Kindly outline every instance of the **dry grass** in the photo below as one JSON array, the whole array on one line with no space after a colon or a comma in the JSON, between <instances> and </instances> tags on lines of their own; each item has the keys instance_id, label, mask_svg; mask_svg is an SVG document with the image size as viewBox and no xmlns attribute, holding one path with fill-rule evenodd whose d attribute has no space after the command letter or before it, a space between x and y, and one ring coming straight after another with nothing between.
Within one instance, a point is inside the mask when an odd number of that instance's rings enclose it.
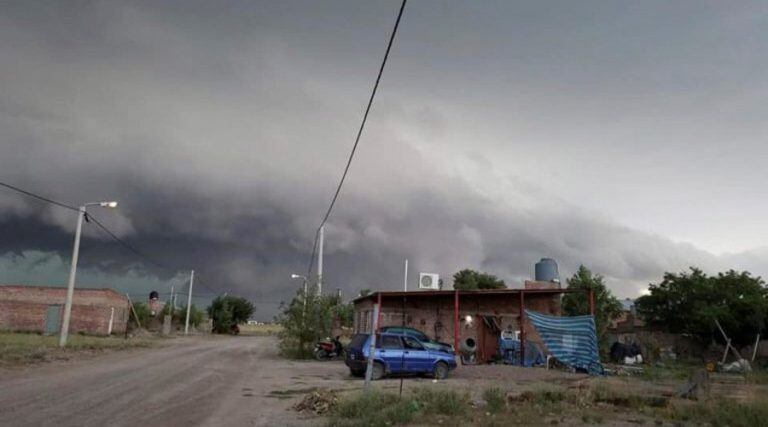
<instances>
[{"instance_id":1,"label":"dry grass","mask_svg":"<svg viewBox=\"0 0 768 427\"><path fill-rule=\"evenodd\" d=\"M282 326L280 324L270 323L269 324L251 325L240 325L240 334L242 335L263 336L276 335L282 330Z\"/></svg>"},{"instance_id":2,"label":"dry grass","mask_svg":"<svg viewBox=\"0 0 768 427\"><path fill-rule=\"evenodd\" d=\"M58 335L48 336L31 333L22 333L0 332L0 365L5 367L31 364L62 359L68 359L74 355L84 353L89 353L138 347L150 347L156 340L149 338L132 338L127 340L122 337L102 337L78 335L69 335L67 347L63 349L58 347Z\"/></svg>"}]
</instances>

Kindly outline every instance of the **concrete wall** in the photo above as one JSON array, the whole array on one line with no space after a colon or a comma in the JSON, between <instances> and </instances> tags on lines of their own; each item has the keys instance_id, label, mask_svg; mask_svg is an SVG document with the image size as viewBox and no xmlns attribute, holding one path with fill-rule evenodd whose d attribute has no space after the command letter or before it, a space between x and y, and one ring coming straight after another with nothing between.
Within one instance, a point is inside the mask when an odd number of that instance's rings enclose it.
<instances>
[{"instance_id":1,"label":"concrete wall","mask_svg":"<svg viewBox=\"0 0 768 427\"><path fill-rule=\"evenodd\" d=\"M459 343L471 337L477 342L479 360L489 360L495 355L498 342L498 334L486 326L482 316L492 316L503 330L520 330L519 311L519 295L514 293L499 295L480 295L464 294L460 295L459 310ZM384 297L382 304L381 326L399 326L403 324L421 331L431 338L454 345L454 295L420 296L415 291L413 296L407 296L404 303L402 297ZM540 295L526 294L524 300L526 309L548 314L561 315L560 295ZM354 333L371 333L374 300L369 298L355 303ZM529 321L525 323L526 341L540 343L540 338ZM472 320L467 322L468 314Z\"/></svg>"},{"instance_id":2,"label":"concrete wall","mask_svg":"<svg viewBox=\"0 0 768 427\"><path fill-rule=\"evenodd\" d=\"M4 330L34 332L44 332L47 309L51 305L62 305L61 316L66 296L66 288L22 286L0 286L0 329ZM129 313L129 307L127 298L110 289L76 289L74 294L71 320L70 325L70 333L83 333L97 335L106 335L112 307L115 309L113 323L112 332L117 334L125 332Z\"/></svg>"}]
</instances>

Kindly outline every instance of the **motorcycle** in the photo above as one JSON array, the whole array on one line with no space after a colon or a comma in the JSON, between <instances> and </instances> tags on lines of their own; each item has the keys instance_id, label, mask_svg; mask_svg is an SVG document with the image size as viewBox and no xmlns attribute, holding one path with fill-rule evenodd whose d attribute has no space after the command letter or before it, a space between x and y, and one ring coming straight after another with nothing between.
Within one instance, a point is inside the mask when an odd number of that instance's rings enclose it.
<instances>
[{"instance_id":1,"label":"motorcycle","mask_svg":"<svg viewBox=\"0 0 768 427\"><path fill-rule=\"evenodd\" d=\"M333 359L337 357L341 357L343 354L343 346L339 340L339 336L320 341L316 344L313 352L316 359L319 360L324 360Z\"/></svg>"}]
</instances>

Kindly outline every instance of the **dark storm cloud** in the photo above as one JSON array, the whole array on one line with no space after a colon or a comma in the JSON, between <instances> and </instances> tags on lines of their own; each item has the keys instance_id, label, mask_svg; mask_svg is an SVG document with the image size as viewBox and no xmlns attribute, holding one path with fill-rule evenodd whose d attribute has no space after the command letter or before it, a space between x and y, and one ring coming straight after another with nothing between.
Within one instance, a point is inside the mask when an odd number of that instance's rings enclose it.
<instances>
[{"instance_id":1,"label":"dark storm cloud","mask_svg":"<svg viewBox=\"0 0 768 427\"><path fill-rule=\"evenodd\" d=\"M378 2L361 7L357 2L163 2L28 2L4 6L0 18L0 168L3 180L72 204L108 199L120 200L118 211L93 211L111 230L168 268L153 266L113 243L88 224L81 259L84 285L111 280L124 290L179 285L192 267L198 271L204 292L232 292L265 302L260 308L265 319L275 311L274 301L289 298L298 285L287 277L305 271L315 229L342 169L398 4ZM539 7L501 4L494 7L417 3L409 7L378 98L342 196L326 232L326 276L329 288L340 287L350 296L362 288L385 289L400 288L403 259L408 258L414 270L439 272L445 278L462 267L485 269L515 284L531 276L534 262L545 255L558 258L564 278L583 262L606 277L619 296L633 296L664 272L696 265L712 270L741 265L739 256L719 257L690 245L619 223L607 211L633 212L635 199L644 200L651 212L658 197L673 204L670 193L643 195L636 188L654 188L659 192L678 183L661 157L643 156L643 150L665 150L666 159L688 154L687 137L659 116L694 104L686 97L671 105L646 96L657 91L682 97L685 63L674 54L689 47L655 43L677 34L673 24L686 15L686 7L667 9L661 31L607 38L624 26L646 24L659 17L642 8L628 14L616 5L592 9L570 5L545 20ZM1 280L64 281L75 219L73 214L4 192L0 196ZM669 138L632 140L634 130L654 120L684 142L667 143ZM689 39L716 18L717 11L708 10L682 30ZM707 67L714 97L734 87L718 80L721 70ZM755 272L768 271L765 255L757 250L744 259ZM726 18L740 23L746 12L735 11ZM612 182L624 183L620 196L612 192ZM682 109L679 115L687 122L695 110ZM634 171L649 171L626 186ZM692 68L707 61L694 55ZM741 148L755 158L754 145ZM562 187L579 196L564 198ZM681 220L673 224L684 229L690 221ZM738 108L750 112L748 98Z\"/></svg>"}]
</instances>

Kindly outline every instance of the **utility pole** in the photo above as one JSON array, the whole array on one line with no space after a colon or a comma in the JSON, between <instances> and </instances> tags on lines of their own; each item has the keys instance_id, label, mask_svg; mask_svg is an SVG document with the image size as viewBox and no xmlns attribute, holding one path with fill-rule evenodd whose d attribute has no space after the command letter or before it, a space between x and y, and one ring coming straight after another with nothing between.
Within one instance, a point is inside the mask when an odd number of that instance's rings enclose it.
<instances>
[{"instance_id":1,"label":"utility pole","mask_svg":"<svg viewBox=\"0 0 768 427\"><path fill-rule=\"evenodd\" d=\"M190 312L191 306L192 291L193 287L194 274L194 270L191 270L189 289L188 296L186 315L185 326L185 335L188 335L189 325Z\"/></svg>"},{"instance_id":2,"label":"utility pole","mask_svg":"<svg viewBox=\"0 0 768 427\"><path fill-rule=\"evenodd\" d=\"M59 346L64 347L66 346L71 315L76 272L78 259L82 225L86 210L86 206L81 206L78 210L78 217L73 248L73 252L70 269L64 311L59 340Z\"/></svg>"},{"instance_id":3,"label":"utility pole","mask_svg":"<svg viewBox=\"0 0 768 427\"><path fill-rule=\"evenodd\" d=\"M404 291L407 292L407 288L408 270L408 259L405 259L404 276Z\"/></svg>"},{"instance_id":4,"label":"utility pole","mask_svg":"<svg viewBox=\"0 0 768 427\"><path fill-rule=\"evenodd\" d=\"M86 216L86 210L88 206L99 206L107 208L116 208L118 204L116 201L104 201L106 202L86 203L78 208L78 217L74 242L73 247L73 252L70 269L63 318L60 332L59 343L59 347L65 347L67 340L73 302L73 297L80 242L83 221Z\"/></svg>"},{"instance_id":5,"label":"utility pole","mask_svg":"<svg viewBox=\"0 0 768 427\"><path fill-rule=\"evenodd\" d=\"M318 272L317 283L317 294L320 295L322 294L323 267L323 257L324 235L324 225L320 227L319 234L318 264L317 268Z\"/></svg>"},{"instance_id":6,"label":"utility pole","mask_svg":"<svg viewBox=\"0 0 768 427\"><path fill-rule=\"evenodd\" d=\"M173 285L171 286L170 301L172 309L168 311L172 316L175 311L176 306L175 293L175 286Z\"/></svg>"}]
</instances>

